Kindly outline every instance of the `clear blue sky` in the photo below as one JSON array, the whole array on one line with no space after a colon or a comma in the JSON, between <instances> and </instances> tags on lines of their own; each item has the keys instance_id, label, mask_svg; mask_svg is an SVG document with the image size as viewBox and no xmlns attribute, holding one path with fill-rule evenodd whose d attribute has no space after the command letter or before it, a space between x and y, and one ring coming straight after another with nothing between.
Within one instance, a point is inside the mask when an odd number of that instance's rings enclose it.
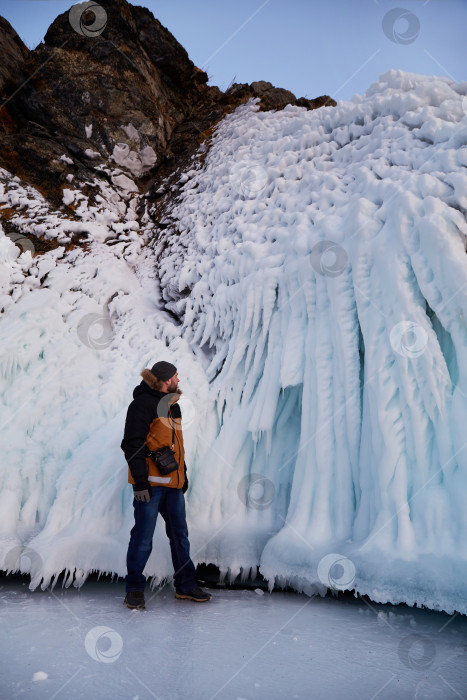
<instances>
[{"instance_id":1,"label":"clear blue sky","mask_svg":"<svg viewBox=\"0 0 467 700\"><path fill-rule=\"evenodd\" d=\"M467 0L234 0L138 0L134 3L148 7L186 49L191 59L211 77L209 82L225 90L235 77L235 82L269 81L279 87L290 89L297 96L315 97L323 93L344 101L356 93L362 94L379 75L392 68L430 75L446 76L459 82L467 79ZM68 0L0 0L0 14L9 20L29 48L36 46L43 38L48 27L57 15L69 9L73 3ZM384 17L386 33L382 30Z\"/></svg>"}]
</instances>

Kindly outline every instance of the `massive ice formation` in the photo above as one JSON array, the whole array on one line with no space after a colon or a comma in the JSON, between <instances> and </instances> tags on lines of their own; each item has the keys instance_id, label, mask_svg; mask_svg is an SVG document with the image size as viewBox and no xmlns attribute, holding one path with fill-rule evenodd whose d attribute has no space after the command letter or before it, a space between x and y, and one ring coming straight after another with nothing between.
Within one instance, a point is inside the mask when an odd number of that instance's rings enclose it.
<instances>
[{"instance_id":1,"label":"massive ice formation","mask_svg":"<svg viewBox=\"0 0 467 700\"><path fill-rule=\"evenodd\" d=\"M390 71L362 97L311 114L292 106L277 114L257 113L251 103L222 121L202 169L189 173L180 202L170 210L169 246L161 263L161 283L170 308L182 318L185 339L206 351L206 373L215 395L218 423L210 436L190 499L192 518L203 537L197 538L201 556L237 573L239 568L260 564L263 575L306 589L308 582L321 579L317 567L326 553L341 553L358 589L381 599L415 601L435 606L447 594L450 606L462 606L467 556L467 524L464 505L467 489L467 454L464 428L467 416L467 270L466 245L467 85ZM236 490L240 480L251 472L263 476L249 478L251 488L270 489L246 507Z\"/></svg>"},{"instance_id":2,"label":"massive ice formation","mask_svg":"<svg viewBox=\"0 0 467 700\"><path fill-rule=\"evenodd\" d=\"M124 559L133 512L120 441L126 408L140 369L156 359L172 359L180 372L191 487L187 497L193 560L216 563L230 577L259 568L267 580L307 591L352 588L377 600L424 604L433 608L466 612L467 536L467 446L465 435L467 412L467 266L466 249L467 84L390 70L362 96L311 112L292 105L277 113L258 111L254 99L225 118L181 182L179 194L167 209L164 234L145 250L136 239L149 241L155 226L146 216L138 233L113 227L121 241L108 247L101 232L88 252L54 258L46 289L31 286L6 300L2 339L33 333L33 349L19 360L15 352L1 361L4 414L16 416L2 435L2 500L0 510L3 556L12 560L25 545L34 561L32 586L45 585L65 567L79 585L91 569L125 574ZM93 350L73 330L81 315L102 310L106 301L112 339ZM172 571L162 526L146 571L160 579ZM33 388L47 381L47 394Z\"/></svg>"}]
</instances>

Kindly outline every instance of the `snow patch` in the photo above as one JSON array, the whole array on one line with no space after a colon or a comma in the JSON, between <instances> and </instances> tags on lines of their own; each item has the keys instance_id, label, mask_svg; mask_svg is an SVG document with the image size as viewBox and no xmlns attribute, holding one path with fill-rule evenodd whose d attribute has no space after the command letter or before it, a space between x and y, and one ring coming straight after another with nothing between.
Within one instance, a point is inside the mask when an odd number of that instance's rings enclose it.
<instances>
[{"instance_id":1,"label":"snow patch","mask_svg":"<svg viewBox=\"0 0 467 700\"><path fill-rule=\"evenodd\" d=\"M102 157L100 153L91 149L86 149L84 152L85 156L90 159L95 159L100 158Z\"/></svg>"},{"instance_id":2,"label":"snow patch","mask_svg":"<svg viewBox=\"0 0 467 700\"><path fill-rule=\"evenodd\" d=\"M111 159L115 161L119 166L124 167L132 173L135 177L139 177L153 167L157 161L157 156L152 147L147 146L138 153L130 149L129 145L124 143L120 143L115 146Z\"/></svg>"},{"instance_id":3,"label":"snow patch","mask_svg":"<svg viewBox=\"0 0 467 700\"><path fill-rule=\"evenodd\" d=\"M129 123L127 126L121 125L121 129L126 133L127 137L131 140L137 141L139 142L141 138L139 133L135 127L134 128L133 124Z\"/></svg>"},{"instance_id":4,"label":"snow patch","mask_svg":"<svg viewBox=\"0 0 467 700\"><path fill-rule=\"evenodd\" d=\"M48 678L48 674L46 672L42 671L38 671L33 674L32 681L35 682L45 680Z\"/></svg>"}]
</instances>

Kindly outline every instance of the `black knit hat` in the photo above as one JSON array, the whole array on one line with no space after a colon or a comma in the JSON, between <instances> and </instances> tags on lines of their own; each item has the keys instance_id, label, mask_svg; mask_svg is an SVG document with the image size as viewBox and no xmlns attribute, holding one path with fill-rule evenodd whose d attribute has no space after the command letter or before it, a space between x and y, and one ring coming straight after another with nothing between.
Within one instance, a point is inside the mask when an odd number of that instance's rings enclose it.
<instances>
[{"instance_id":1,"label":"black knit hat","mask_svg":"<svg viewBox=\"0 0 467 700\"><path fill-rule=\"evenodd\" d=\"M151 369L152 374L156 376L160 381L166 381L174 376L177 372L177 368L172 364L164 361L160 361L155 363Z\"/></svg>"}]
</instances>

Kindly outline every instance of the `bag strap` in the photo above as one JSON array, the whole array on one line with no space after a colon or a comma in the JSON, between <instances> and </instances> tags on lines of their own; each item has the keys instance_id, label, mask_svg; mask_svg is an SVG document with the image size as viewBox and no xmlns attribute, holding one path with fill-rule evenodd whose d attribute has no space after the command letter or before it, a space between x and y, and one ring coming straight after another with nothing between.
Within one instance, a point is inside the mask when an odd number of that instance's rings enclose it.
<instances>
[{"instance_id":1,"label":"bag strap","mask_svg":"<svg viewBox=\"0 0 467 700\"><path fill-rule=\"evenodd\" d=\"M171 411L171 407L169 404L168 411L172 420L172 448L171 446L172 451L175 451L175 423L174 418ZM149 449L146 444L146 450L148 451ZM156 414L157 416L157 411Z\"/></svg>"},{"instance_id":2,"label":"bag strap","mask_svg":"<svg viewBox=\"0 0 467 700\"><path fill-rule=\"evenodd\" d=\"M172 451L176 450L175 449L175 424L173 416L172 417L171 407L169 407L169 412L172 419Z\"/></svg>"}]
</instances>

